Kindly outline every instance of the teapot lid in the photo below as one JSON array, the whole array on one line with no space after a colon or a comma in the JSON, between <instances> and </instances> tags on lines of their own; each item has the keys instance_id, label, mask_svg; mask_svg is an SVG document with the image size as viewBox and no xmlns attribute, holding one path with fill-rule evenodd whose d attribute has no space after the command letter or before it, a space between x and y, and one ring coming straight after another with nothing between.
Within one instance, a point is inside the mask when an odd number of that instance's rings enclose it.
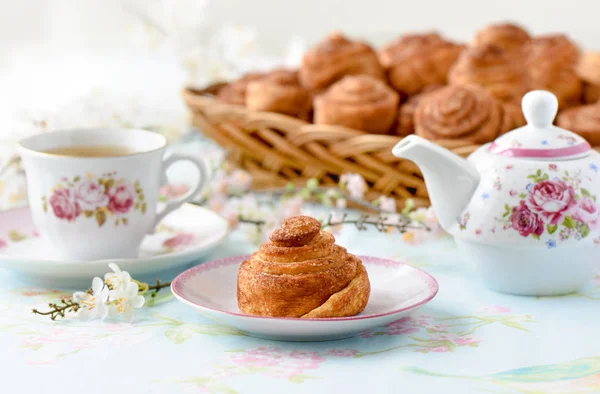
<instances>
[{"instance_id":1,"label":"teapot lid","mask_svg":"<svg viewBox=\"0 0 600 394\"><path fill-rule=\"evenodd\" d=\"M522 110L528 125L524 126L511 131L497 138L488 148L488 153L509 157L529 159L552 160L563 160L580 158L586 156L592 149L589 143L582 137L570 131L552 125L558 109L558 101L555 95L547 91L535 90L527 93L522 100Z\"/></svg>"}]
</instances>

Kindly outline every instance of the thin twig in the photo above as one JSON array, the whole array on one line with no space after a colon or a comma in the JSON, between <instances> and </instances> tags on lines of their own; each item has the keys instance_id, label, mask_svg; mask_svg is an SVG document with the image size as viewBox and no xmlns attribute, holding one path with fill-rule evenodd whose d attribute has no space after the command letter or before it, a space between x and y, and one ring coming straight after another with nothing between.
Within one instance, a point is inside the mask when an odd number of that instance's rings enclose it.
<instances>
[{"instance_id":1,"label":"thin twig","mask_svg":"<svg viewBox=\"0 0 600 394\"><path fill-rule=\"evenodd\" d=\"M318 187L311 190L311 197L318 193L326 193L327 191L334 190L338 191L344 199L364 208L373 210L377 212L385 212L380 207L365 200L355 198L348 194L334 188ZM267 195L270 197L281 197L287 195L292 196L297 194L301 189L296 188L292 189L286 188L272 188L252 191L254 195ZM202 206L208 202L207 197L202 199L191 202L193 204ZM240 194L228 194L227 198L240 197Z\"/></svg>"},{"instance_id":2,"label":"thin twig","mask_svg":"<svg viewBox=\"0 0 600 394\"><path fill-rule=\"evenodd\" d=\"M51 320L55 320L59 317L64 318L66 312L76 312L80 309L80 305L71 299L66 300L62 299L62 305L54 303L49 303L50 311L42 312L36 309L32 309L32 313L45 316L50 315Z\"/></svg>"},{"instance_id":3,"label":"thin twig","mask_svg":"<svg viewBox=\"0 0 600 394\"><path fill-rule=\"evenodd\" d=\"M155 285L150 286L149 285L147 290L152 290L154 291L150 294L151 298L155 298L157 293L162 289L168 287L170 287L171 283L170 281L168 282L161 282L159 278L157 278L156 281Z\"/></svg>"}]
</instances>

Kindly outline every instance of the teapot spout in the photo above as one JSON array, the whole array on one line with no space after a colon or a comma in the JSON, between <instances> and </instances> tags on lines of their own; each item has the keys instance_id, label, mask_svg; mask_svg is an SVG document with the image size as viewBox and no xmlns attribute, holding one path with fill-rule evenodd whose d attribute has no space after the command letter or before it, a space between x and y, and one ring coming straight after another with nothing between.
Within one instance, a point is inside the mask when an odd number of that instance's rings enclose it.
<instances>
[{"instance_id":1,"label":"teapot spout","mask_svg":"<svg viewBox=\"0 0 600 394\"><path fill-rule=\"evenodd\" d=\"M424 178L432 206L442 228L452 234L456 228L457 220L471 199L480 181L480 174L467 160L436 144L415 135L411 135L402 139L392 150L394 156L412 161L419 167Z\"/></svg>"}]
</instances>

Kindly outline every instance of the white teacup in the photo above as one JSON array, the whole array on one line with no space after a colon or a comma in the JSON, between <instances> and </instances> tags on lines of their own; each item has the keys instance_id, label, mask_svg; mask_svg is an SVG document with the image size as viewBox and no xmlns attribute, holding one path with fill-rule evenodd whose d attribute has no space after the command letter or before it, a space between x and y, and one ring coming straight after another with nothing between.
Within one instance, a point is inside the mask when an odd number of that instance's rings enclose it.
<instances>
[{"instance_id":1,"label":"white teacup","mask_svg":"<svg viewBox=\"0 0 600 394\"><path fill-rule=\"evenodd\" d=\"M39 134L20 141L19 149L27 176L28 196L33 220L40 235L46 238L54 253L53 258L84 260L92 260L136 257L141 243L145 235L153 232L156 226L166 215L194 197L203 187L207 176L205 167L202 161L191 156L175 154L163 159L167 142L164 137L156 133L138 129L94 129L90 130L68 130ZM198 183L185 195L167 204L161 211L157 212L158 189L167 182L165 170L172 164L181 160L193 163L200 173Z\"/></svg>"}]
</instances>

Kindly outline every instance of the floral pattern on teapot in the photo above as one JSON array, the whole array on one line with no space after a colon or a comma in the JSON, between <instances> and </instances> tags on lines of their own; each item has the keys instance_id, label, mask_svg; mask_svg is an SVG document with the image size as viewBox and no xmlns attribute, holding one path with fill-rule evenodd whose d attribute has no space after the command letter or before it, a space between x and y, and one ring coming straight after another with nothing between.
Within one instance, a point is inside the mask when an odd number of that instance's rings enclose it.
<instances>
[{"instance_id":1,"label":"floral pattern on teapot","mask_svg":"<svg viewBox=\"0 0 600 394\"><path fill-rule=\"evenodd\" d=\"M513 172L513 165L506 165L503 169L493 171L501 176L492 177L478 191L477 199L488 201L493 193L497 193L494 197L502 200L503 204L497 205L492 213L495 218L486 226L470 223L471 213L467 209L457 220L459 229L466 234L471 234L478 238L483 235L488 239L502 239L507 240L506 236L498 237L503 232L516 235L520 238L530 238L544 243L547 248L551 249L568 240L581 241L592 234L597 235L600 230L600 202L594 192L585 187L584 183L592 185L592 179L585 175L586 170L597 172L599 168L591 161L589 169L577 169L572 166L560 166L551 162L544 168L536 168L524 173L517 179L517 183L509 182L500 174ZM593 244L600 245L600 237L596 237Z\"/></svg>"},{"instance_id":2,"label":"floral pattern on teapot","mask_svg":"<svg viewBox=\"0 0 600 394\"><path fill-rule=\"evenodd\" d=\"M505 210L498 220L504 230L516 231L523 237L532 237L538 239L545 231L550 235L557 234L556 239L550 239L545 243L550 247L555 247L556 243L572 238L579 240L588 236L591 228L597 229L599 222L599 207L596 201L596 196L590 194L588 190L580 186L581 182L581 171L571 174L565 170L562 176L552 176L547 172L538 169L536 173L526 176L529 181L525 190L517 195L519 199L517 203L513 205L505 204ZM556 169L556 165L550 165L549 170ZM510 190L508 194L516 195L514 190Z\"/></svg>"}]
</instances>

